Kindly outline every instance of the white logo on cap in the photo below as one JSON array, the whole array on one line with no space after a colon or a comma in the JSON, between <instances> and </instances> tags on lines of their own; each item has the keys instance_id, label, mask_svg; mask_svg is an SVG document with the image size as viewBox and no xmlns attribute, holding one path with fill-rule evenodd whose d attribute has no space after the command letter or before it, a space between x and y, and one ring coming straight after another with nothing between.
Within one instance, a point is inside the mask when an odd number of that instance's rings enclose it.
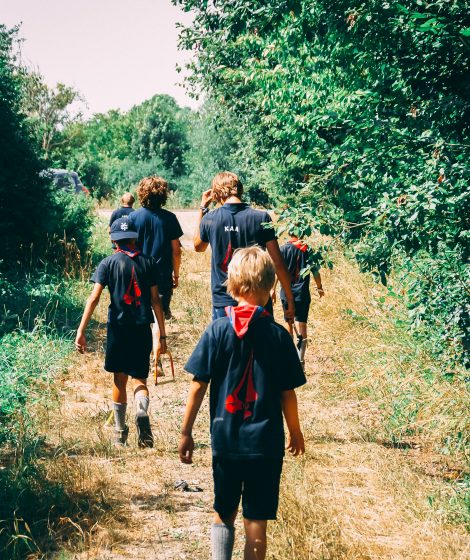
<instances>
[{"instance_id":1,"label":"white logo on cap","mask_svg":"<svg viewBox=\"0 0 470 560\"><path fill-rule=\"evenodd\" d=\"M126 231L128 228L129 227L127 223L125 222L120 225L121 230Z\"/></svg>"}]
</instances>

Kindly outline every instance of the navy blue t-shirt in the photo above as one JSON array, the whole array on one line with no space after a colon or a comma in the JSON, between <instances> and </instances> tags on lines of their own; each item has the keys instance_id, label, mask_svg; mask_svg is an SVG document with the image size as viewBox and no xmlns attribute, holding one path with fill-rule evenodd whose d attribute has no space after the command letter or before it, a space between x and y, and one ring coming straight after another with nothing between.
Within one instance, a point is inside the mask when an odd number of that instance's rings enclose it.
<instances>
[{"instance_id":1,"label":"navy blue t-shirt","mask_svg":"<svg viewBox=\"0 0 470 560\"><path fill-rule=\"evenodd\" d=\"M132 326L149 324L154 322L151 304L151 297L150 288L157 284L157 266L154 259L140 254L132 258L123 253L117 252L102 260L91 277L91 281L99 284L109 289L111 300L108 310L108 322L120 325Z\"/></svg>"},{"instance_id":2,"label":"navy blue t-shirt","mask_svg":"<svg viewBox=\"0 0 470 560\"><path fill-rule=\"evenodd\" d=\"M200 226L200 240L210 244L212 252L211 261L211 276L212 302L214 307L223 307L238 304L228 293L224 284L227 279L227 269L235 249L247 247L257 244L264 248L268 242L277 238L273 228L263 226L264 223L273 222L267 211L254 210L244 203L226 203L221 207L210 212L203 217Z\"/></svg>"},{"instance_id":3,"label":"navy blue t-shirt","mask_svg":"<svg viewBox=\"0 0 470 560\"><path fill-rule=\"evenodd\" d=\"M134 209L130 207L120 207L112 212L109 222L109 226L111 226L114 221L120 218L127 216L133 212L134 212Z\"/></svg>"},{"instance_id":4,"label":"navy blue t-shirt","mask_svg":"<svg viewBox=\"0 0 470 560\"><path fill-rule=\"evenodd\" d=\"M271 316L264 316L253 322L242 339L238 338L227 316L212 322L206 330L185 366L186 370L198 380L210 383L210 409L212 452L214 456L236 459L283 457L285 444L281 402L281 392L302 386L306 381L294 343L287 330L275 322Z\"/></svg>"},{"instance_id":5,"label":"navy blue t-shirt","mask_svg":"<svg viewBox=\"0 0 470 560\"><path fill-rule=\"evenodd\" d=\"M306 247L306 250L302 250L291 242L288 242L281 246L280 250L291 276L291 287L295 302L302 303L311 303L310 286L310 274L303 276L299 273L308 266L311 250L300 242L300 246ZM285 291L282 287L280 293L281 300L286 301Z\"/></svg>"},{"instance_id":6,"label":"navy blue t-shirt","mask_svg":"<svg viewBox=\"0 0 470 560\"><path fill-rule=\"evenodd\" d=\"M173 269L171 241L177 239L183 235L183 231L175 214L164 209L159 209L154 211L144 208L140 208L130 215L130 219L135 226L138 234L138 244L144 254L150 256L154 257L157 263L159 272L159 278L158 282L159 288L164 290L172 286L172 275Z\"/></svg>"}]
</instances>

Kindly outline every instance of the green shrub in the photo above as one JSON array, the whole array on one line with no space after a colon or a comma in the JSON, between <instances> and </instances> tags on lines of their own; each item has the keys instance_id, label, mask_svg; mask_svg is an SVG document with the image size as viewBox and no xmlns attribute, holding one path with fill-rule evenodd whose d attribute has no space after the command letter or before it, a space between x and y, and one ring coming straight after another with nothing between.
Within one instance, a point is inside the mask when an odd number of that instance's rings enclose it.
<instances>
[{"instance_id":1,"label":"green shrub","mask_svg":"<svg viewBox=\"0 0 470 560\"><path fill-rule=\"evenodd\" d=\"M436 347L466 362L470 348L469 292L463 285L469 260L470 196L468 177L470 154L470 83L467 76L470 63L470 24L467 1L403 0L399 3L380 0L266 0L219 0L216 11L206 2L195 0L172 0L194 15L191 25L180 33L181 46L197 53L189 80L205 91L218 109L218 122L236 138L233 159L237 160L250 190L260 188L275 205L284 207L285 220L307 222L324 233L340 237L350 244L364 270L369 270L385 284L393 262L402 262L418 283L408 283L412 325L417 319L435 333ZM433 280L419 266L426 262Z\"/></svg>"},{"instance_id":2,"label":"green shrub","mask_svg":"<svg viewBox=\"0 0 470 560\"><path fill-rule=\"evenodd\" d=\"M93 202L89 198L82 195L76 195L60 191L58 191L54 194L52 211L49 220L49 234L63 240L75 242L79 250L84 250L89 247L94 217L93 210Z\"/></svg>"},{"instance_id":3,"label":"green shrub","mask_svg":"<svg viewBox=\"0 0 470 560\"><path fill-rule=\"evenodd\" d=\"M0 385L0 446L8 442L17 446L23 446L37 436L37 427L31 414L31 410L38 404L46 404L50 397L49 385L53 382L55 376L64 369L66 357L71 351L71 343L50 333L39 323L32 332L17 331L4 335L0 340L0 377L3 381Z\"/></svg>"}]
</instances>

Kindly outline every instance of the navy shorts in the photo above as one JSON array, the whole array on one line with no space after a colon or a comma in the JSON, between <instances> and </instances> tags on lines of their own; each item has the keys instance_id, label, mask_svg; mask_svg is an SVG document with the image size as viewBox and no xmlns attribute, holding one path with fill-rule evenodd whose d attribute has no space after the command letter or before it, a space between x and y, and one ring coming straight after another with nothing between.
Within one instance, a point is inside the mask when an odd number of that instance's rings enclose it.
<instances>
[{"instance_id":1,"label":"navy shorts","mask_svg":"<svg viewBox=\"0 0 470 560\"><path fill-rule=\"evenodd\" d=\"M239 460L231 460L213 457L214 501L214 509L223 520L227 518L237 509L241 498L244 518L254 520L271 520L276 519L279 497L280 480L282 471L283 457Z\"/></svg>"},{"instance_id":2,"label":"navy shorts","mask_svg":"<svg viewBox=\"0 0 470 560\"><path fill-rule=\"evenodd\" d=\"M150 324L140 326L124 326L108 323L107 328L107 335L105 361L104 369L109 372L116 373L124 373L134 378L141 379L145 379L149 376L150 355L152 348L152 335Z\"/></svg>"},{"instance_id":3,"label":"navy shorts","mask_svg":"<svg viewBox=\"0 0 470 560\"><path fill-rule=\"evenodd\" d=\"M307 301L295 301L295 321L299 322L306 323L308 319L309 311L311 300ZM284 310L286 310L288 306L286 300L281 300Z\"/></svg>"}]
</instances>

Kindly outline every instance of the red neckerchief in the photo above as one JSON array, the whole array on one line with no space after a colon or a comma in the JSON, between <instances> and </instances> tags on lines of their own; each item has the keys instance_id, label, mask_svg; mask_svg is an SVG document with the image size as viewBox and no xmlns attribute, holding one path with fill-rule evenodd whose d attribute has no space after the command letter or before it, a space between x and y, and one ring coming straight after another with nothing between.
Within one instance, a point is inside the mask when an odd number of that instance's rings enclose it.
<instances>
[{"instance_id":1,"label":"red neckerchief","mask_svg":"<svg viewBox=\"0 0 470 560\"><path fill-rule=\"evenodd\" d=\"M308 250L308 245L304 243L298 239L294 240L290 240L289 243L290 243L300 250L300 251L305 252Z\"/></svg>"},{"instance_id":2,"label":"red neckerchief","mask_svg":"<svg viewBox=\"0 0 470 560\"><path fill-rule=\"evenodd\" d=\"M133 258L141 253L140 252L139 250L134 251L130 251L122 249L123 248L118 247L115 251L115 253L122 253L130 257L131 258Z\"/></svg>"},{"instance_id":3,"label":"red neckerchief","mask_svg":"<svg viewBox=\"0 0 470 560\"><path fill-rule=\"evenodd\" d=\"M239 306L235 307L231 306L226 307L225 311L236 334L239 339L243 338L247 332L249 327L252 322L260 317L267 316L271 316L262 306L248 305Z\"/></svg>"},{"instance_id":4,"label":"red neckerchief","mask_svg":"<svg viewBox=\"0 0 470 560\"><path fill-rule=\"evenodd\" d=\"M241 410L243 413L243 420L245 420L253 415L252 406L258 399L258 394L254 386L253 373L253 363L254 359L253 350L251 350L248 360L241 379L237 386L232 393L227 396L225 403L225 409L231 414L235 414ZM245 394L242 401L240 397L240 392ZM245 391L241 391L244 387Z\"/></svg>"},{"instance_id":5,"label":"red neckerchief","mask_svg":"<svg viewBox=\"0 0 470 560\"><path fill-rule=\"evenodd\" d=\"M133 264L132 269L131 278L127 289L123 297L124 303L127 305L131 305L140 306L141 302L141 297L142 293L140 287L138 283L134 265ZM119 247L115 251L115 253L122 253L126 255L132 259L141 253L138 251L127 251Z\"/></svg>"}]
</instances>

